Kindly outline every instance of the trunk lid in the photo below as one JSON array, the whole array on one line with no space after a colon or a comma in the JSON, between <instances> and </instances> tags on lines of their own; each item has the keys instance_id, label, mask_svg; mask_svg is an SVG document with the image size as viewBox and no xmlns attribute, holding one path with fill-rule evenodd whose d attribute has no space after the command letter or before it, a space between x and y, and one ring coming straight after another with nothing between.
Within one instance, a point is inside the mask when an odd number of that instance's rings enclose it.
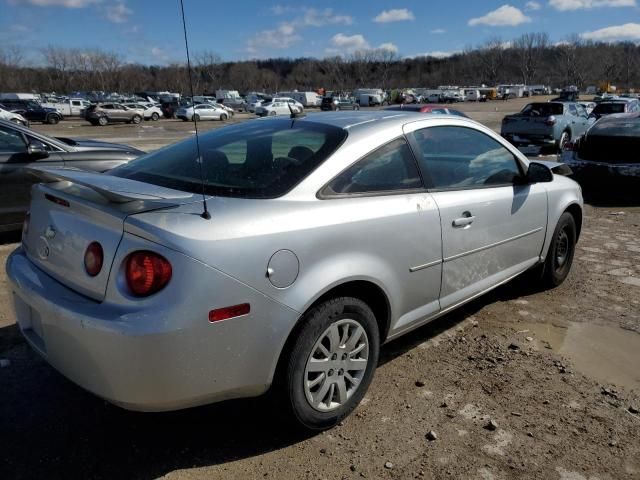
<instances>
[{"instance_id":1,"label":"trunk lid","mask_svg":"<svg viewBox=\"0 0 640 480\"><path fill-rule=\"evenodd\" d=\"M22 242L29 259L43 271L64 285L96 301L103 301L113 261L123 233L125 219L132 214L172 207L194 201L194 195L127 179L72 169L35 167L28 171L46 183L33 186L29 221ZM93 242L99 242L103 251L102 269L97 275L91 276L85 271L84 258L87 247Z\"/></svg>"}]
</instances>

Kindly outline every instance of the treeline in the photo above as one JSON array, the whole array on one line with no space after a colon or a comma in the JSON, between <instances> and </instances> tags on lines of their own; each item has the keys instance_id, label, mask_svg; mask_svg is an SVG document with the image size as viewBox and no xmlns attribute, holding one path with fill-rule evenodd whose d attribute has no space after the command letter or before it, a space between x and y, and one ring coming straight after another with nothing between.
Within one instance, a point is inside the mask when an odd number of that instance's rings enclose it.
<instances>
[{"instance_id":1,"label":"treeline","mask_svg":"<svg viewBox=\"0 0 640 480\"><path fill-rule=\"evenodd\" d=\"M322 58L277 58L264 60L225 62L214 52L202 52L195 56L192 67L196 93L212 92L220 87L242 91L281 91L289 89L313 90L322 87L333 90L346 90L364 86L385 88L430 87L441 85L468 85L510 83L541 84L555 86L576 85L581 88L607 81L621 88L640 88L640 46L632 43L604 43L586 42L575 37L553 45L545 33L529 33L508 44L496 38L446 58L425 57L401 58L397 53L382 49L362 51L347 55ZM123 92L167 90L186 93L190 91L185 63L155 66L126 63L118 53L95 50L48 47L41 51L42 63L30 66L20 48L13 46L0 46L0 92L31 92L112 91Z\"/></svg>"}]
</instances>

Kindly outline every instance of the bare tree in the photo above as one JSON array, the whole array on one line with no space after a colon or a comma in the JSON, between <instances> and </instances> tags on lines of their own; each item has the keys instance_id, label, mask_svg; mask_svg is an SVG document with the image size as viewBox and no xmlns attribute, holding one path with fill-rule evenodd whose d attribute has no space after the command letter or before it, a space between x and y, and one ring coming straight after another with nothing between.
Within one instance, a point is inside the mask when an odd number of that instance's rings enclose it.
<instances>
[{"instance_id":1,"label":"bare tree","mask_svg":"<svg viewBox=\"0 0 640 480\"><path fill-rule=\"evenodd\" d=\"M549 37L547 33L528 33L522 35L513 42L513 48L517 53L519 61L519 66L522 77L522 83L526 85L530 84L535 77L539 66L542 60L549 43Z\"/></svg>"},{"instance_id":2,"label":"bare tree","mask_svg":"<svg viewBox=\"0 0 640 480\"><path fill-rule=\"evenodd\" d=\"M481 65L483 77L488 84L493 85L497 84L500 78L502 65L503 67L505 48L503 41L498 37L494 37L483 44L477 52L478 58Z\"/></svg>"}]
</instances>

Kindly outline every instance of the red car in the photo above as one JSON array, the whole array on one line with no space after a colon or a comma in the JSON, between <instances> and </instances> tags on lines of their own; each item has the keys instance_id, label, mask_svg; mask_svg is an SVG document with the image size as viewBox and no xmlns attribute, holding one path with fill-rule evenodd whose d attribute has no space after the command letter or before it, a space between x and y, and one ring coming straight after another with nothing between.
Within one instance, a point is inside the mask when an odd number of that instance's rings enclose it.
<instances>
[{"instance_id":1,"label":"red car","mask_svg":"<svg viewBox=\"0 0 640 480\"><path fill-rule=\"evenodd\" d=\"M385 108L385 110L394 111L407 111L424 113L443 114L453 115L462 117L469 118L466 114L458 110L453 109L437 104L403 104Z\"/></svg>"}]
</instances>

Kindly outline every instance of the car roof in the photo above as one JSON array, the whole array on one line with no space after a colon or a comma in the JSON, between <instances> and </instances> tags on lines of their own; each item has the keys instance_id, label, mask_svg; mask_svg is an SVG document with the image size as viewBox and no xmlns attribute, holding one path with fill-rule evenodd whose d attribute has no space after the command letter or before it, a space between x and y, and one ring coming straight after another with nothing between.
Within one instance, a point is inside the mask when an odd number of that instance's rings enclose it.
<instances>
[{"instance_id":1,"label":"car roof","mask_svg":"<svg viewBox=\"0 0 640 480\"><path fill-rule=\"evenodd\" d=\"M296 121L306 122L307 121L329 125L349 130L353 132L370 128L374 124L378 128L401 126L414 121L422 120L426 117L423 113L414 111L396 111L378 110L376 111L348 111L326 112L318 112L310 113L302 117L298 117ZM429 115L430 118L440 117L450 119L452 115L439 114ZM470 120L463 117L455 117L464 120ZM268 121L268 119L262 119L261 121Z\"/></svg>"}]
</instances>

